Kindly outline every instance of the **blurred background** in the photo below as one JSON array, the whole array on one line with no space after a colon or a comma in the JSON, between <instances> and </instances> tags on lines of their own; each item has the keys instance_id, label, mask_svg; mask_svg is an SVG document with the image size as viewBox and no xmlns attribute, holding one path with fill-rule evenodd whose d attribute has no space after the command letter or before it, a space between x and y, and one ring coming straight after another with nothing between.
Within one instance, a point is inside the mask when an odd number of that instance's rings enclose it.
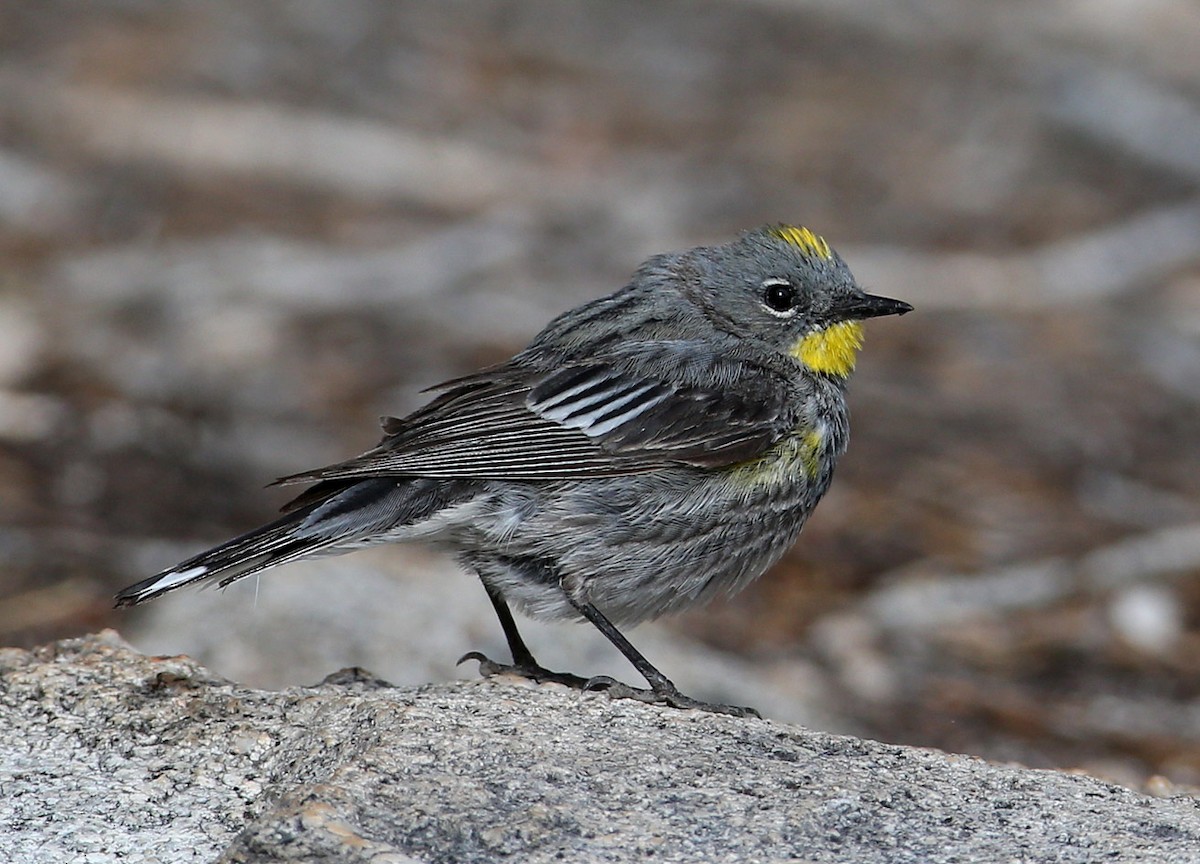
<instances>
[{"instance_id":1,"label":"blurred background","mask_svg":"<svg viewBox=\"0 0 1200 864\"><path fill-rule=\"evenodd\" d=\"M499 628L475 579L427 550L396 548L290 567L222 592L183 592L131 613L110 610L114 590L268 518L289 493L261 487L275 476L348 457L376 443L378 415L413 410L425 386L511 355L554 314L620 286L642 259L778 220L809 225L829 239L871 291L912 301L915 314L873 323L851 392L854 438L830 493L782 565L738 598L634 631L633 641L685 690L754 704L778 719L1039 766L1078 768L1154 791L1200 780L1200 247L1200 6L1190 0L729 0L589 3L582 0L184 2L9 0L0 5L0 644L26 646L111 625L145 651L193 654L231 678L265 687L312 683L341 666L360 664L397 683L475 674L452 661L471 647L504 654ZM548 666L637 678L589 627L529 627L535 652Z\"/></svg>"}]
</instances>

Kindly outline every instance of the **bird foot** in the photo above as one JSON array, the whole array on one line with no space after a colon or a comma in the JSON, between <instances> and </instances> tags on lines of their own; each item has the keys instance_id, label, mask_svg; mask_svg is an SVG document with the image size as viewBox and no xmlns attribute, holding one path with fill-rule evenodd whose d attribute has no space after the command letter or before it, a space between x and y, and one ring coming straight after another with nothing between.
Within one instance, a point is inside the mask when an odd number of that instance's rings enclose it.
<instances>
[{"instance_id":1,"label":"bird foot","mask_svg":"<svg viewBox=\"0 0 1200 864\"><path fill-rule=\"evenodd\" d=\"M691 709L732 716L761 718L761 714L754 708L706 702L685 695L673 687L658 689L632 687L607 676L597 676L588 680L586 689L605 692L610 698L626 698L650 704L664 705L683 710Z\"/></svg>"},{"instance_id":2,"label":"bird foot","mask_svg":"<svg viewBox=\"0 0 1200 864\"><path fill-rule=\"evenodd\" d=\"M480 674L485 677L491 677L499 675L513 675L538 683L557 683L572 689L583 690L588 689L589 679L569 673L562 673L549 670L535 663L519 663L507 664L497 663L478 651L471 651L461 657L455 665L460 665L469 660L478 661Z\"/></svg>"},{"instance_id":3,"label":"bird foot","mask_svg":"<svg viewBox=\"0 0 1200 864\"><path fill-rule=\"evenodd\" d=\"M497 663L478 651L471 651L459 659L457 666L469 660L478 661L481 675L485 677L509 674L539 683L553 682L582 691L602 692L612 699L630 699L649 704L657 704L685 710L692 709L738 717L762 717L754 708L706 702L686 696L673 687L660 689L636 688L604 675L585 678L569 673L554 672L536 664L505 664Z\"/></svg>"}]
</instances>

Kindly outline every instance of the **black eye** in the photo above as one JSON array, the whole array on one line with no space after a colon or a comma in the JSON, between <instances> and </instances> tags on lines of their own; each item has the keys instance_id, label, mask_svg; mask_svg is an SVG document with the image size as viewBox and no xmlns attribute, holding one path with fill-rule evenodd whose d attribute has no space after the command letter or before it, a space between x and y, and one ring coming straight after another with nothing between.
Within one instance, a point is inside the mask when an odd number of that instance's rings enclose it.
<instances>
[{"instance_id":1,"label":"black eye","mask_svg":"<svg viewBox=\"0 0 1200 864\"><path fill-rule=\"evenodd\" d=\"M796 288L786 280L778 279L772 279L763 283L763 301L770 311L777 315L784 316L794 314L799 298L799 294Z\"/></svg>"}]
</instances>

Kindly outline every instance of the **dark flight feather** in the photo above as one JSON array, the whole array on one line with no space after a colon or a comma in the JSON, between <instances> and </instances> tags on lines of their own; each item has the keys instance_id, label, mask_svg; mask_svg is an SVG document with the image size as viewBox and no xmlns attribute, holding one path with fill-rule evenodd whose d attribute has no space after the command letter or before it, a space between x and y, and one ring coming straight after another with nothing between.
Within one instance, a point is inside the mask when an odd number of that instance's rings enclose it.
<instances>
[{"instance_id":1,"label":"dark flight feather","mask_svg":"<svg viewBox=\"0 0 1200 864\"><path fill-rule=\"evenodd\" d=\"M642 473L675 463L714 468L758 457L795 426L796 418L788 409L791 384L785 374L708 353L702 369L688 369L691 375L680 376L678 363L697 364L695 348L685 343L660 342L629 346L595 361L542 370L517 357L508 364L453 381L441 395L406 418L385 418L386 436L377 447L353 459L280 479L280 483L341 480L383 475L453 478L568 479ZM656 369L674 365L671 375L654 374Z\"/></svg>"}]
</instances>

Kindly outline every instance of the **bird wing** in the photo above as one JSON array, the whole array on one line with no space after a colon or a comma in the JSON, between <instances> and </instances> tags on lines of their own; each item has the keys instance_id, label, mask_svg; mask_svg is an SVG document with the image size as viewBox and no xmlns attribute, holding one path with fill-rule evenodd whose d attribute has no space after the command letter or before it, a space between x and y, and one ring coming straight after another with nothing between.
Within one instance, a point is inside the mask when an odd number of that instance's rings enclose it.
<instances>
[{"instance_id":1,"label":"bird wing","mask_svg":"<svg viewBox=\"0 0 1200 864\"><path fill-rule=\"evenodd\" d=\"M405 419L385 418L386 437L376 448L345 462L280 479L281 483L394 475L458 478L567 479L641 473L675 463L714 468L758 457L796 424L789 409L791 386L785 375L681 341L627 345L609 356L541 371L517 361L448 383L441 396Z\"/></svg>"}]
</instances>

